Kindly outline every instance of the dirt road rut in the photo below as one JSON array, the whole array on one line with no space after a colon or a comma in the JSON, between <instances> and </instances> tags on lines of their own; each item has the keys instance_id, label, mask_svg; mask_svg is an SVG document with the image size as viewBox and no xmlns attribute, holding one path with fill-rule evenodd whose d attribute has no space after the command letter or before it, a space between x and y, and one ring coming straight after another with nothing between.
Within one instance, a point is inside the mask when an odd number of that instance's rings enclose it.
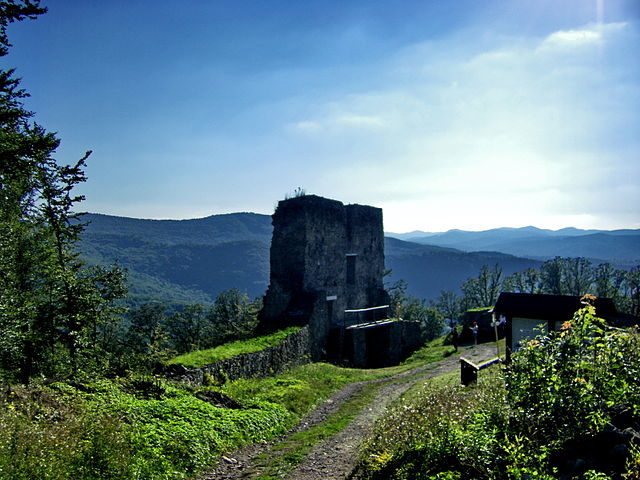
<instances>
[{"instance_id":1,"label":"dirt road rut","mask_svg":"<svg viewBox=\"0 0 640 480\"><path fill-rule=\"evenodd\" d=\"M463 351L438 362L416 368L388 378L364 382L360 382L347 385L305 417L289 435L312 427L322 422L345 402L360 394L364 386L377 383L381 384L374 399L340 432L315 446L299 465L282 478L289 480L331 480L346 479L353 469L356 463L359 447L369 434L376 420L382 416L390 405L415 384L446 373L459 369L459 359L461 355L475 362L480 362L495 356L495 344L483 344ZM212 471L200 477L201 480L247 480L259 477L265 473L257 456L268 454L285 436L268 443L251 445L224 457Z\"/></svg>"}]
</instances>

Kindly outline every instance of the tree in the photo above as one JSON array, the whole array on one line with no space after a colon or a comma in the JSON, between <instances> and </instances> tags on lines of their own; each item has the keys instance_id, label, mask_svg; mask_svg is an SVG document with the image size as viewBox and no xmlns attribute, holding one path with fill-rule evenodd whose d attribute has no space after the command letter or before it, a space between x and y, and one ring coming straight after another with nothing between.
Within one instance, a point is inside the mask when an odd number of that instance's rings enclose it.
<instances>
[{"instance_id":1,"label":"tree","mask_svg":"<svg viewBox=\"0 0 640 480\"><path fill-rule=\"evenodd\" d=\"M608 263L604 263L597 266L593 271L593 277L595 289L595 295L599 297L611 298L616 302L617 306L622 299L623 292L622 290L625 280L626 272L617 269Z\"/></svg>"},{"instance_id":2,"label":"tree","mask_svg":"<svg viewBox=\"0 0 640 480\"><path fill-rule=\"evenodd\" d=\"M590 293L593 282L593 271L591 262L584 258L580 257L578 258L568 258L564 260L565 270L565 283L567 292L569 295L580 296Z\"/></svg>"},{"instance_id":3,"label":"tree","mask_svg":"<svg viewBox=\"0 0 640 480\"><path fill-rule=\"evenodd\" d=\"M248 337L253 333L257 325L257 315L262 305L261 298L251 302L247 294L240 292L237 288L225 290L218 294L211 309L207 315L212 324L212 328L215 336L215 342L218 344L234 339L239 339Z\"/></svg>"},{"instance_id":4,"label":"tree","mask_svg":"<svg viewBox=\"0 0 640 480\"><path fill-rule=\"evenodd\" d=\"M183 310L175 313L168 318L167 325L167 330L173 347L177 353L182 353L205 348L212 346L215 335L211 321L207 316L203 304L193 304L185 306Z\"/></svg>"},{"instance_id":5,"label":"tree","mask_svg":"<svg viewBox=\"0 0 640 480\"><path fill-rule=\"evenodd\" d=\"M503 290L516 293L525 293L534 294L541 293L541 281L540 272L533 268L529 268L523 272L516 272L505 278L503 285Z\"/></svg>"},{"instance_id":6,"label":"tree","mask_svg":"<svg viewBox=\"0 0 640 480\"><path fill-rule=\"evenodd\" d=\"M629 300L628 312L633 315L640 316L640 266L636 266L627 273L626 280L627 297Z\"/></svg>"},{"instance_id":7,"label":"tree","mask_svg":"<svg viewBox=\"0 0 640 480\"><path fill-rule=\"evenodd\" d=\"M387 289L390 299L390 306L389 308L390 314L396 318L403 318L404 314L404 310L408 299L408 294L406 293L408 286L407 282L400 278L399 280L388 286Z\"/></svg>"},{"instance_id":8,"label":"tree","mask_svg":"<svg viewBox=\"0 0 640 480\"><path fill-rule=\"evenodd\" d=\"M463 304L465 309L480 307L486 307L494 305L499 295L502 285L502 269L500 265L496 264L491 269L486 265L482 266L478 278L471 278L465 281L461 288L464 294L463 299Z\"/></svg>"},{"instance_id":9,"label":"tree","mask_svg":"<svg viewBox=\"0 0 640 480\"><path fill-rule=\"evenodd\" d=\"M401 279L397 281L388 287L388 291L390 296L390 305L391 311L396 318L420 323L424 340L429 341L441 335L444 327L444 315L435 308L426 306L424 301L407 294L406 291L408 286L407 282Z\"/></svg>"},{"instance_id":10,"label":"tree","mask_svg":"<svg viewBox=\"0 0 640 480\"><path fill-rule=\"evenodd\" d=\"M30 120L34 115L23 107L23 99L28 96L11 70L0 70L0 326L4 333L0 346L0 369L26 383L35 372L52 375L77 373L81 351L88 349L96 339L98 315L103 321L109 310L107 306L122 289L123 276L116 267L110 273L86 269L75 252L75 244L83 228L73 211L74 206L84 198L73 194L74 188L85 179L83 168L90 151L73 165L59 165L53 156L60 142L56 136ZM9 23L35 17L45 12L37 0L8 0L0 2L0 56L7 55L10 45L5 31Z\"/></svg>"},{"instance_id":11,"label":"tree","mask_svg":"<svg viewBox=\"0 0 640 480\"><path fill-rule=\"evenodd\" d=\"M168 343L168 337L165 324L166 322L165 306L157 303L146 303L135 309L130 312L130 317L131 325L129 329L128 336L129 348L134 352L152 356L156 355L167 347Z\"/></svg>"},{"instance_id":12,"label":"tree","mask_svg":"<svg viewBox=\"0 0 640 480\"><path fill-rule=\"evenodd\" d=\"M449 320L449 325L452 329L457 324L458 320L462 313L462 302L460 296L452 291L441 291L440 295L435 302L432 302L433 306L444 316L444 318Z\"/></svg>"}]
</instances>

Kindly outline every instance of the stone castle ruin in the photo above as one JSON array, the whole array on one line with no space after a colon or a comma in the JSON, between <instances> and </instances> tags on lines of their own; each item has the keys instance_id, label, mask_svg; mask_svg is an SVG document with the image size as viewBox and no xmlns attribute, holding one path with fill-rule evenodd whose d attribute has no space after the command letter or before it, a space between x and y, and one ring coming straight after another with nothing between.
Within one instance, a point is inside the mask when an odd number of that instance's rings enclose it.
<instances>
[{"instance_id":1,"label":"stone castle ruin","mask_svg":"<svg viewBox=\"0 0 640 480\"><path fill-rule=\"evenodd\" d=\"M384 236L381 209L363 205L345 205L341 202L312 195L305 195L280 201L272 218L273 234L270 255L270 284L264 299L264 307L260 314L260 325L265 330L273 330L291 325L308 325L312 360L327 360L362 367L379 367L395 364L420 344L420 329L418 323L388 320L389 296L383 287L384 257Z\"/></svg>"}]
</instances>

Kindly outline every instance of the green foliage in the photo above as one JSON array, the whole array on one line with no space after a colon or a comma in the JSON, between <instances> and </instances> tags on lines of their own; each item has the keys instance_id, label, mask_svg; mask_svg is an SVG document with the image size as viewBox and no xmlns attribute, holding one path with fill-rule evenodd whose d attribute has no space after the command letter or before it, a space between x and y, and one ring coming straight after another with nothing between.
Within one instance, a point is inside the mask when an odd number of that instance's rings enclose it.
<instances>
[{"instance_id":1,"label":"green foliage","mask_svg":"<svg viewBox=\"0 0 640 480\"><path fill-rule=\"evenodd\" d=\"M29 390L23 389L8 390L0 401L2 412L0 416L0 480L19 479L29 480L34 478L53 479L85 478L90 479L132 478L129 462L132 446L128 427L103 412L91 411L77 396L60 396L48 389Z\"/></svg>"},{"instance_id":2,"label":"green foliage","mask_svg":"<svg viewBox=\"0 0 640 480\"><path fill-rule=\"evenodd\" d=\"M640 371L640 359L637 335L609 328L602 319L595 317L595 309L588 305L575 314L574 318L564 324L561 331L531 340L526 347L518 352L506 373L508 397L512 410L514 431L543 445L559 443L588 432L596 432L607 422L609 409L619 403L630 403L640 407L640 386L637 381Z\"/></svg>"},{"instance_id":3,"label":"green foliage","mask_svg":"<svg viewBox=\"0 0 640 480\"><path fill-rule=\"evenodd\" d=\"M619 311L636 315L640 313L638 306L640 302L640 267L635 267L627 271L617 269L608 263L601 264L594 266L586 258L567 258L557 257L547 261L541 266L540 270L530 269L522 273L517 273L507 277L503 286L505 291L528 293L540 293L570 295L580 296L589 293L594 293L599 297L604 297L613 299Z\"/></svg>"},{"instance_id":4,"label":"green foliage","mask_svg":"<svg viewBox=\"0 0 640 480\"><path fill-rule=\"evenodd\" d=\"M570 258L556 257L543 263L539 270L530 267L522 272L516 272L503 279L501 267L497 264L491 269L486 265L482 267L478 276L466 280L461 288L464 295L459 301L462 308L467 309L493 305L501 291L521 293L567 295L581 296L592 292L601 297L612 298L619 311L636 315L640 314L640 267L635 267L627 271L617 269L607 263L594 266L585 258ZM448 318L456 315L456 298L452 292L441 292L441 296L432 304Z\"/></svg>"},{"instance_id":5,"label":"green foliage","mask_svg":"<svg viewBox=\"0 0 640 480\"><path fill-rule=\"evenodd\" d=\"M50 376L76 375L89 359L96 360L95 356L85 354L91 349L99 348L97 332L110 317L109 303L123 293L121 272L116 267L110 270L85 268L75 252L74 247L83 228L73 210L75 205L83 200L83 196L74 194L75 187L85 181L84 168L89 151L74 165L61 165L53 157L60 141L31 120L33 114L25 109L22 102L28 94L19 88L19 80L14 78L12 70L1 70L0 75L0 272L0 324L6 334L0 342L0 368L7 379L18 378L26 384L37 373ZM36 1L4 1L0 6L0 57L7 54L9 45L6 33L8 23L34 17L47 11Z\"/></svg>"},{"instance_id":6,"label":"green foliage","mask_svg":"<svg viewBox=\"0 0 640 480\"><path fill-rule=\"evenodd\" d=\"M432 302L432 306L442 314L449 322L449 326L453 328L457 324L458 320L462 314L462 300L454 291L442 291L436 301Z\"/></svg>"},{"instance_id":7,"label":"green foliage","mask_svg":"<svg viewBox=\"0 0 640 480\"><path fill-rule=\"evenodd\" d=\"M378 424L361 457L359 467L362 478L377 479L467 478L486 479L554 479L559 474L551 459L570 442L600 431L618 405L626 405L634 412L636 420L640 420L640 335L636 332L610 328L594 315L593 307L586 305L561 331L546 337L540 336L514 355L513 362L501 375L482 376L478 385L466 388L434 382L427 385L424 390L405 397L393 412ZM630 479L639 472L636 450L628 460L627 469ZM607 479L608 473L590 469L582 478Z\"/></svg>"},{"instance_id":8,"label":"green foliage","mask_svg":"<svg viewBox=\"0 0 640 480\"><path fill-rule=\"evenodd\" d=\"M461 288L464 295L462 301L465 309L477 307L483 307L489 305L494 305L499 295L502 285L502 267L496 263L492 269L485 265L481 269L477 278L471 278L464 282Z\"/></svg>"},{"instance_id":9,"label":"green foliage","mask_svg":"<svg viewBox=\"0 0 640 480\"><path fill-rule=\"evenodd\" d=\"M407 365L378 370L346 369L327 364L307 364L275 377L228 382L222 386L202 388L196 391L178 386L149 375L133 375L115 380L102 380L83 383L54 383L46 387L22 387L4 390L0 397L0 480L37 478L61 480L66 479L160 480L190 477L216 460L222 452L232 450L248 442L265 441L283 433L313 408L346 383L383 377L406 370L412 365ZM292 462L313 444L339 430L362 405L361 398L341 409L329 422L293 439L283 451L283 457ZM209 390L219 391L238 401L244 408L234 410L216 407L203 400Z\"/></svg>"},{"instance_id":10,"label":"green foliage","mask_svg":"<svg viewBox=\"0 0 640 480\"><path fill-rule=\"evenodd\" d=\"M179 354L207 349L239 339L249 338L252 334L257 323L257 314L261 305L261 299L250 301L247 295L240 292L235 288L220 293L213 305L196 304L187 304L176 310L172 310L172 306L164 303L145 303L129 310L127 315L109 324L109 329L104 329L105 354L103 356L106 363L103 373L110 375L124 375L131 371L143 371L149 373L155 371L167 360ZM194 353L196 357L202 354Z\"/></svg>"},{"instance_id":11,"label":"green foliage","mask_svg":"<svg viewBox=\"0 0 640 480\"><path fill-rule=\"evenodd\" d=\"M152 378L137 377L119 382L102 381L91 384L55 384L50 388L11 390L0 402L0 479L116 479L129 480L183 478L212 463L222 452L248 442L262 441L282 433L290 421L291 414L278 405L256 402L240 411L218 408L193 396L189 391L179 389Z\"/></svg>"},{"instance_id":12,"label":"green foliage","mask_svg":"<svg viewBox=\"0 0 640 480\"><path fill-rule=\"evenodd\" d=\"M435 308L426 305L424 300L420 300L406 293L408 285L404 280L399 280L388 287L390 298L390 311L396 318L404 320L420 322L424 341L430 341L440 336L444 327L444 317L442 313Z\"/></svg>"},{"instance_id":13,"label":"green foliage","mask_svg":"<svg viewBox=\"0 0 640 480\"><path fill-rule=\"evenodd\" d=\"M504 425L507 417L504 400L504 390L495 387L500 382L496 376L483 376L479 385L469 389L464 389L458 385L429 383L410 399L404 398L398 407L376 425L375 433L369 440L361 457L359 468L364 478L379 479L393 478L402 479L454 478L483 478L499 449L499 438L493 432L497 426Z\"/></svg>"},{"instance_id":14,"label":"green foliage","mask_svg":"<svg viewBox=\"0 0 640 480\"><path fill-rule=\"evenodd\" d=\"M267 335L245 340L240 340L224 344L211 349L196 351L181 355L172 359L167 362L169 364L180 364L191 368L195 368L246 353L257 352L278 344L290 335L299 331L301 327L292 327Z\"/></svg>"}]
</instances>

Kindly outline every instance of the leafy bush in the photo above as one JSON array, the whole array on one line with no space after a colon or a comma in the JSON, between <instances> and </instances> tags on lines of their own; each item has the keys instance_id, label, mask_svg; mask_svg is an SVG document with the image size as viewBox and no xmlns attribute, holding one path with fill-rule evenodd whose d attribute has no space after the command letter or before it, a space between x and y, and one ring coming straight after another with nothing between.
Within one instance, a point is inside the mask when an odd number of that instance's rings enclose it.
<instances>
[{"instance_id":1,"label":"leafy bush","mask_svg":"<svg viewBox=\"0 0 640 480\"><path fill-rule=\"evenodd\" d=\"M607 327L605 321L595 316L595 308L588 305L576 313L572 320L564 323L560 331L531 340L526 347L516 354L506 372L506 382L509 403L512 409L511 427L514 433L532 439L540 445L559 444L585 433L595 433L608 421L611 407L621 403L629 403L636 406L636 413L640 413L640 386L637 380L640 376L640 347L637 334Z\"/></svg>"},{"instance_id":2,"label":"leafy bush","mask_svg":"<svg viewBox=\"0 0 640 480\"><path fill-rule=\"evenodd\" d=\"M514 355L512 364L504 370L502 377L483 375L480 384L469 388L431 383L415 398L407 399L377 425L374 434L366 445L359 463L359 473L363 479L448 479L465 478L550 479L557 478L556 458L572 444L584 438L592 438L609 421L620 406L633 415L636 425L640 422L640 336L637 331L628 331L612 328L596 317L592 306L586 305L558 332L536 338ZM637 478L639 452L634 449L627 463L627 478ZM606 479L611 472L592 469L585 472L581 478Z\"/></svg>"}]
</instances>

